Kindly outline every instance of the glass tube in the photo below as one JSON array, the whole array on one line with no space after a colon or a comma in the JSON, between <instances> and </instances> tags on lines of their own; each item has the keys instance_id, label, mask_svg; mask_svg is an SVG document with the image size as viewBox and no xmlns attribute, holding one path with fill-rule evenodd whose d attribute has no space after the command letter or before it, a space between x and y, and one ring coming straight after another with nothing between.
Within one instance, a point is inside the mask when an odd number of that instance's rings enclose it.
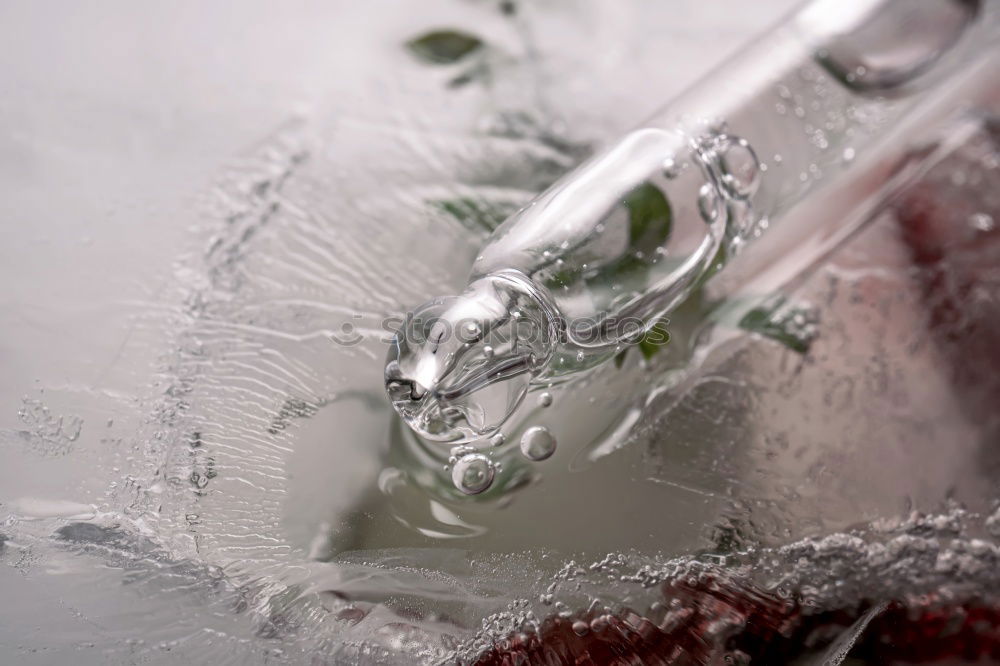
<instances>
[{"instance_id":1,"label":"glass tube","mask_svg":"<svg viewBox=\"0 0 1000 666\"><path fill-rule=\"evenodd\" d=\"M392 343L385 372L387 392L398 412L420 436L456 444L490 436L512 415L533 383L549 385L581 375L641 338L696 288L706 286L718 296L776 285L815 261L867 219L863 214L912 146L913 141L964 103L992 94L997 76L998 3L955 0L869 0L851 3L818 0L781 23L640 126L560 180L495 231L474 264L468 289L457 297L437 299L413 311Z\"/></svg>"}]
</instances>

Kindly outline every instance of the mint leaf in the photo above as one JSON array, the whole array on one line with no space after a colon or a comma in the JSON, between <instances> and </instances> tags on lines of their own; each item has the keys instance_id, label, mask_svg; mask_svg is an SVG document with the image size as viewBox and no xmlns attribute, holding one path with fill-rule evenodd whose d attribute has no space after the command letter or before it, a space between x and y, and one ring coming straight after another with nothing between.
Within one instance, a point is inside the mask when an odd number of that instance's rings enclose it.
<instances>
[{"instance_id":1,"label":"mint leaf","mask_svg":"<svg viewBox=\"0 0 1000 666\"><path fill-rule=\"evenodd\" d=\"M435 200L427 202L431 206L448 214L471 231L478 232L486 231L491 232L499 226L503 221L517 210L518 206L511 203L497 202L467 197L457 197L453 199L441 200Z\"/></svg>"},{"instance_id":2,"label":"mint leaf","mask_svg":"<svg viewBox=\"0 0 1000 666\"><path fill-rule=\"evenodd\" d=\"M638 347L645 360L649 360L669 343L670 339L670 334L666 327L666 322L660 320L653 327L646 331L643 337L638 343Z\"/></svg>"},{"instance_id":3,"label":"mint leaf","mask_svg":"<svg viewBox=\"0 0 1000 666\"><path fill-rule=\"evenodd\" d=\"M668 200L661 190L653 184L647 182L638 186L627 195L623 202L629 212L630 219L629 234L629 250L633 253L641 252L645 256L651 256L665 243L670 234L672 223L672 213Z\"/></svg>"},{"instance_id":4,"label":"mint leaf","mask_svg":"<svg viewBox=\"0 0 1000 666\"><path fill-rule=\"evenodd\" d=\"M784 302L780 301L775 305L758 307L746 313L738 323L739 328L758 334L777 342L798 354L807 354L817 333L818 316L815 309L806 306L784 307Z\"/></svg>"},{"instance_id":5,"label":"mint leaf","mask_svg":"<svg viewBox=\"0 0 1000 666\"><path fill-rule=\"evenodd\" d=\"M480 39L472 35L455 30L435 30L414 38L406 42L406 46L412 54L421 60L429 64L451 64L459 61L482 47L483 43Z\"/></svg>"}]
</instances>

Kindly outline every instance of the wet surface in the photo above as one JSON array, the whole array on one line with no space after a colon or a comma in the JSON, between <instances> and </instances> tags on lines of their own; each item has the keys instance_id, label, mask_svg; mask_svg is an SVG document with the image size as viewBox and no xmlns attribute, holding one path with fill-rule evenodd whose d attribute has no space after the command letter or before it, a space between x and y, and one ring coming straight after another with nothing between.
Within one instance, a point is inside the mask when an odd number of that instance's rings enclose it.
<instances>
[{"instance_id":1,"label":"wet surface","mask_svg":"<svg viewBox=\"0 0 1000 666\"><path fill-rule=\"evenodd\" d=\"M991 383L968 371L954 382L955 348L937 342L948 306L927 307L927 260L887 214L796 294L818 319L819 334L805 355L756 335L682 395L666 391L635 418L633 435L587 445L634 396L635 372L657 384L657 357L644 375L634 354L573 394L586 408L549 459L531 466L509 455L491 491L473 499L459 495L435 457L403 433L381 390L387 316L461 286L487 230L599 145L625 130L782 12L789 3L719 8L693 2L653 9L643 3L498 3L456 0L428 4L415 16L375 3L243 8L233 15L192 5L150 8L108 5L106 11L9 5L0 11L5 50L0 66L15 93L0 103L3 261L0 409L0 651L20 663L432 663L457 656L464 661L546 616L627 607L646 613L661 597L655 589L697 567L721 567L819 611L943 590L959 599L998 590ZM440 43L411 41L442 28L471 37ZM995 312L995 293L987 288L978 312Z\"/></svg>"}]
</instances>

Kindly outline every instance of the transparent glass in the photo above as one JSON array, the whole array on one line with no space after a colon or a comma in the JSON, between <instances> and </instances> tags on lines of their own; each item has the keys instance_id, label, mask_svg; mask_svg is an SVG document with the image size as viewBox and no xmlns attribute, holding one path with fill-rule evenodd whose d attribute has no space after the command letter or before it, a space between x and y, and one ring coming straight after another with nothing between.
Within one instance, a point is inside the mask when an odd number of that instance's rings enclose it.
<instances>
[{"instance_id":1,"label":"transparent glass","mask_svg":"<svg viewBox=\"0 0 1000 666\"><path fill-rule=\"evenodd\" d=\"M991 49L998 22L996 4L942 0L843 3L831 1L812 4L727 63L631 133L566 176L500 226L483 247L472 268L471 287L444 310L435 307L433 314L448 323L439 330L474 330L482 333L447 347L413 341L421 322L405 325L390 350L385 386L397 410L418 435L457 444L492 436L515 411L525 395L524 385L549 386L608 361L624 348L656 332L656 324L757 238L779 234L787 246L758 252L764 265L773 264L787 251L805 266L829 247L816 239L845 238L867 193L848 189L871 176L902 158L914 133L922 133L964 101L992 88ZM532 337L515 339L505 353L487 359L481 350L496 347L488 332L510 328L511 305L479 285L500 275L521 286L522 301L534 299L534 304L515 308L533 313ZM827 202L822 229L801 213L813 199ZM522 388L498 392L493 385L512 382ZM731 283L730 292L746 285ZM415 318L430 314L422 307ZM797 227L775 233L772 228Z\"/></svg>"}]
</instances>

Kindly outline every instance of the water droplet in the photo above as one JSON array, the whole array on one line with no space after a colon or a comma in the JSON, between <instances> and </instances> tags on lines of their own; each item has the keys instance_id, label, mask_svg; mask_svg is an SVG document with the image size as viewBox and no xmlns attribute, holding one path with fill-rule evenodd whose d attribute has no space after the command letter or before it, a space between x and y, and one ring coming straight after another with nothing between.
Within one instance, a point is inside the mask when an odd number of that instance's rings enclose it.
<instances>
[{"instance_id":1,"label":"water droplet","mask_svg":"<svg viewBox=\"0 0 1000 666\"><path fill-rule=\"evenodd\" d=\"M681 171L679 166L673 157L668 157L663 163L662 168L664 177L668 179L673 179L677 177Z\"/></svg>"},{"instance_id":2,"label":"water droplet","mask_svg":"<svg viewBox=\"0 0 1000 666\"><path fill-rule=\"evenodd\" d=\"M713 223L718 219L721 209L721 203L720 198L715 188L710 183L704 183L699 191L698 200L698 208L703 220L709 224Z\"/></svg>"},{"instance_id":3,"label":"water droplet","mask_svg":"<svg viewBox=\"0 0 1000 666\"><path fill-rule=\"evenodd\" d=\"M552 405L553 399L552 395L548 392L544 392L539 396L538 401L538 406L546 408Z\"/></svg>"},{"instance_id":4,"label":"water droplet","mask_svg":"<svg viewBox=\"0 0 1000 666\"><path fill-rule=\"evenodd\" d=\"M731 138L725 144L719 163L723 174L722 183L730 195L739 198L749 198L758 188L760 180L760 164L756 154L748 142L741 138Z\"/></svg>"},{"instance_id":5,"label":"water droplet","mask_svg":"<svg viewBox=\"0 0 1000 666\"><path fill-rule=\"evenodd\" d=\"M456 462L452 471L452 479L456 488L465 494L472 495L481 493L490 487L494 479L495 469L489 458L483 454L471 453L465 455Z\"/></svg>"},{"instance_id":6,"label":"water droplet","mask_svg":"<svg viewBox=\"0 0 1000 666\"><path fill-rule=\"evenodd\" d=\"M480 325L476 322L466 322L462 327L463 341L474 341L479 337L482 331Z\"/></svg>"},{"instance_id":7,"label":"water droplet","mask_svg":"<svg viewBox=\"0 0 1000 666\"><path fill-rule=\"evenodd\" d=\"M491 446L496 447L502 446L506 440L506 436L502 432L498 432L489 439Z\"/></svg>"},{"instance_id":8,"label":"water droplet","mask_svg":"<svg viewBox=\"0 0 1000 666\"><path fill-rule=\"evenodd\" d=\"M534 426L525 431L520 440L520 450L525 457L533 461L541 461L550 457L555 451L557 443L555 438L548 429L543 426Z\"/></svg>"}]
</instances>

